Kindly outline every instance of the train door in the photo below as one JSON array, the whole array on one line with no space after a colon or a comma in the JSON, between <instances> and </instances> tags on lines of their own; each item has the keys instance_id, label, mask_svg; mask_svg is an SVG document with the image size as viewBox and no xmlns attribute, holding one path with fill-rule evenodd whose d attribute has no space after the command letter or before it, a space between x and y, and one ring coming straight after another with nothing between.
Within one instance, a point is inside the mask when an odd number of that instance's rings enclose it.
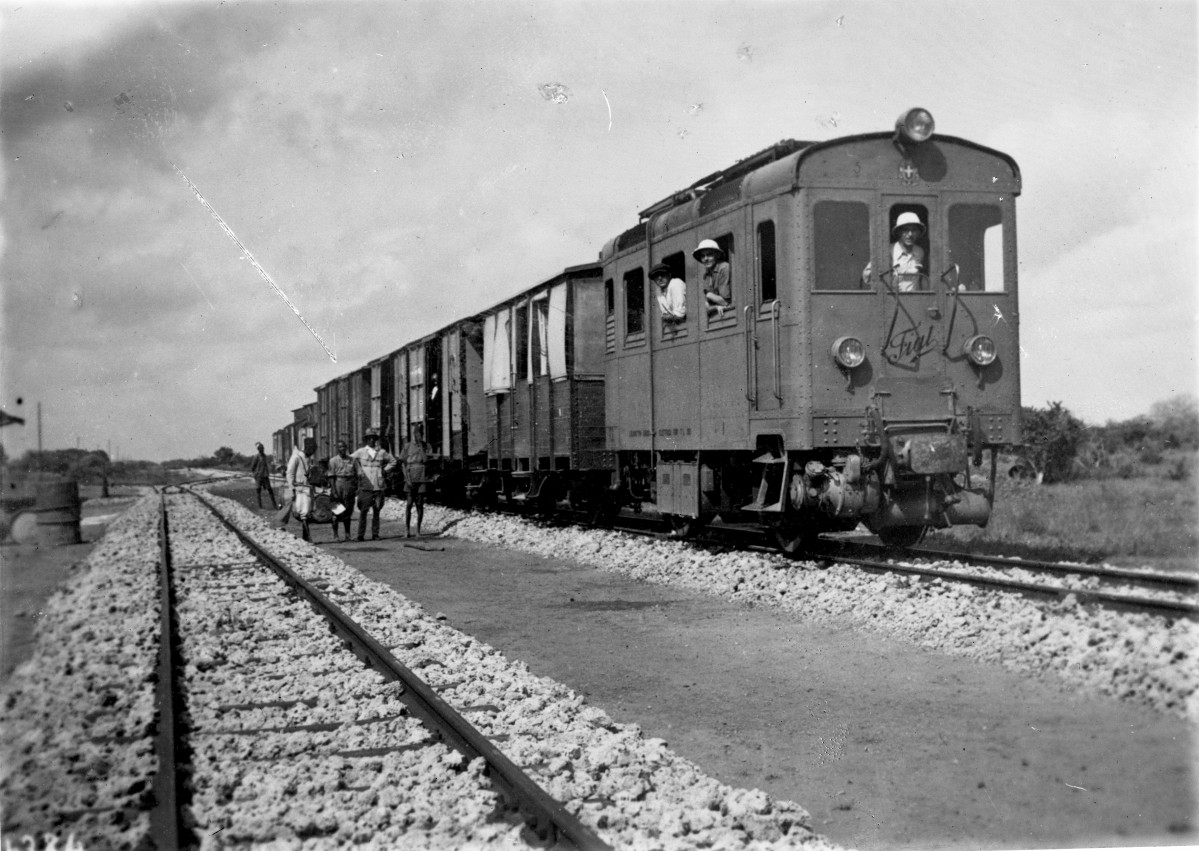
<instances>
[{"instance_id":1,"label":"train door","mask_svg":"<svg viewBox=\"0 0 1199 851\"><path fill-rule=\"evenodd\" d=\"M441 353L442 349L441 340L438 336L430 340L424 346L426 378L425 391L426 395L424 408L425 440L431 447L433 454L444 455L443 439Z\"/></svg>"},{"instance_id":2,"label":"train door","mask_svg":"<svg viewBox=\"0 0 1199 851\"><path fill-rule=\"evenodd\" d=\"M405 349L394 354L393 378L394 382L393 389L395 436L395 446L401 450L408 439L408 427L406 413L407 408L408 368L408 355Z\"/></svg>"},{"instance_id":3,"label":"train door","mask_svg":"<svg viewBox=\"0 0 1199 851\"><path fill-rule=\"evenodd\" d=\"M786 386L791 373L785 366L790 363L791 341L786 327L794 324L798 302L795 294L781 292L778 279L780 242L778 236L780 222L778 198L753 206L750 232L752 240L752 281L746 294L746 305L743 311L746 318L747 392L751 419L776 419L781 416L783 407L795 407L794 391Z\"/></svg>"},{"instance_id":4,"label":"train door","mask_svg":"<svg viewBox=\"0 0 1199 851\"><path fill-rule=\"evenodd\" d=\"M408 400L409 433L405 435L405 441L411 438L411 427L418 424L425 424L426 407L425 384L425 347L419 344L412 346L409 351L408 388Z\"/></svg>"},{"instance_id":5,"label":"train door","mask_svg":"<svg viewBox=\"0 0 1199 851\"><path fill-rule=\"evenodd\" d=\"M878 282L877 297L883 299L879 345L881 357L880 376L885 385L888 380L899 380L907 384L913 381L928 384L931 394L945 377L945 360L942 355L946 340L946 280L944 235L937 196L891 195L884 194L880 221L886 223L884 245L875 244L873 254L876 266L872 277ZM928 411L926 400L921 400L918 409ZM891 410L891 416L906 416L902 412Z\"/></svg>"}]
</instances>

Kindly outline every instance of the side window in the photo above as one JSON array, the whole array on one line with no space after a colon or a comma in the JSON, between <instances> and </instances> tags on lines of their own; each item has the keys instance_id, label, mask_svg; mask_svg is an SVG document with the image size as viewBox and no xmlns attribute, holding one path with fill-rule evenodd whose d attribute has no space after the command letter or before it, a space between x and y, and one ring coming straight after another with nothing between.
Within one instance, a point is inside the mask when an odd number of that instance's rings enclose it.
<instances>
[{"instance_id":1,"label":"side window","mask_svg":"<svg viewBox=\"0 0 1199 851\"><path fill-rule=\"evenodd\" d=\"M949 262L958 264L958 283L961 290L968 291L1004 292L1005 287L1002 209L996 204L967 204L963 203L951 206L948 213Z\"/></svg>"},{"instance_id":2,"label":"side window","mask_svg":"<svg viewBox=\"0 0 1199 851\"><path fill-rule=\"evenodd\" d=\"M663 258L661 262L667 264L670 268L672 277L677 277L685 282L687 280L686 273L686 269L685 256L684 252L680 251Z\"/></svg>"},{"instance_id":3,"label":"side window","mask_svg":"<svg viewBox=\"0 0 1199 851\"><path fill-rule=\"evenodd\" d=\"M639 267L624 274L625 305L626 319L626 334L631 335L645 332L645 293L644 270Z\"/></svg>"},{"instance_id":4,"label":"side window","mask_svg":"<svg viewBox=\"0 0 1199 851\"><path fill-rule=\"evenodd\" d=\"M531 335L532 359L533 378L548 374L549 370L548 359L548 307L549 303L548 298L541 298L533 301L533 326Z\"/></svg>"},{"instance_id":5,"label":"side window","mask_svg":"<svg viewBox=\"0 0 1199 851\"><path fill-rule=\"evenodd\" d=\"M868 204L856 201L819 201L813 207L814 241L814 288L824 290L869 289L871 274L867 268L870 263L870 217Z\"/></svg>"},{"instance_id":6,"label":"side window","mask_svg":"<svg viewBox=\"0 0 1199 851\"><path fill-rule=\"evenodd\" d=\"M895 204L889 212L889 232L891 283L899 292L926 291L931 289L931 273L928 260L931 255L929 239L929 218L927 209L921 204Z\"/></svg>"},{"instance_id":7,"label":"side window","mask_svg":"<svg viewBox=\"0 0 1199 851\"><path fill-rule=\"evenodd\" d=\"M763 221L757 225L757 250L761 303L771 302L777 298L776 256L775 241L775 227L773 221Z\"/></svg>"},{"instance_id":8,"label":"side window","mask_svg":"<svg viewBox=\"0 0 1199 851\"><path fill-rule=\"evenodd\" d=\"M517 379L528 379L529 352L528 346L529 338L529 310L527 304L523 304L515 309L515 326L514 330L515 354L515 372Z\"/></svg>"},{"instance_id":9,"label":"side window","mask_svg":"<svg viewBox=\"0 0 1199 851\"><path fill-rule=\"evenodd\" d=\"M605 304L605 352L612 353L616 348L616 332L615 293L615 287L613 279L606 279L604 284ZM568 333L573 327L573 323L568 323Z\"/></svg>"},{"instance_id":10,"label":"side window","mask_svg":"<svg viewBox=\"0 0 1199 851\"><path fill-rule=\"evenodd\" d=\"M656 280L651 278L650 287L651 292L659 303L659 308L657 312L662 333L668 338L674 338L686 336L687 319L667 321L667 309L673 309L673 305L669 308L662 303L663 299L670 305L673 301L669 294L669 287L664 290L659 288ZM686 257L684 251L679 251L662 258L661 263L669 267L669 275L671 280L676 279L686 282ZM682 310L686 312L689 298L684 287Z\"/></svg>"},{"instance_id":11,"label":"side window","mask_svg":"<svg viewBox=\"0 0 1199 851\"><path fill-rule=\"evenodd\" d=\"M713 238L706 238L716 242L721 255L709 266L697 258L699 287L710 325L714 323L730 324L736 320L736 290L733 273L734 263L734 237L730 232Z\"/></svg>"}]
</instances>

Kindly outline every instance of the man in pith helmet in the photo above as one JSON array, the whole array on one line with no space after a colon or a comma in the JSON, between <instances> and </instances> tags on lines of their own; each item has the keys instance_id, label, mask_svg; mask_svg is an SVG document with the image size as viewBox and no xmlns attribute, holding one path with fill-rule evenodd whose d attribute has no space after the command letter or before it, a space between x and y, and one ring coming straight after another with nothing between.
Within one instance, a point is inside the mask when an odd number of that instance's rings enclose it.
<instances>
[{"instance_id":1,"label":"man in pith helmet","mask_svg":"<svg viewBox=\"0 0 1199 851\"><path fill-rule=\"evenodd\" d=\"M713 239L703 239L693 252L693 257L699 261L704 270L701 282L709 315L716 314L722 317L732 304L731 289L731 267L725 258L724 252Z\"/></svg>"},{"instance_id":2,"label":"man in pith helmet","mask_svg":"<svg viewBox=\"0 0 1199 851\"><path fill-rule=\"evenodd\" d=\"M925 268L925 251L916 241L925 233L925 227L916 212L904 212L898 218L891 234L895 240L892 246L892 266L895 284L899 291L908 292L919 288L919 280Z\"/></svg>"}]
</instances>

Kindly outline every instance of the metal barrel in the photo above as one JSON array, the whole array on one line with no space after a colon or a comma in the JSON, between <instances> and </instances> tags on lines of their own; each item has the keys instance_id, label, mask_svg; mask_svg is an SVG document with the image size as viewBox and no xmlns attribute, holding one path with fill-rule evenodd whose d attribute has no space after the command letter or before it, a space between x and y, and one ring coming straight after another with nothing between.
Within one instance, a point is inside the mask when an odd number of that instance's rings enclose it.
<instances>
[{"instance_id":1,"label":"metal barrel","mask_svg":"<svg viewBox=\"0 0 1199 851\"><path fill-rule=\"evenodd\" d=\"M37 483L35 509L37 518L38 542L44 546L56 546L82 543L80 530L81 504L77 482L69 479L56 479Z\"/></svg>"}]
</instances>

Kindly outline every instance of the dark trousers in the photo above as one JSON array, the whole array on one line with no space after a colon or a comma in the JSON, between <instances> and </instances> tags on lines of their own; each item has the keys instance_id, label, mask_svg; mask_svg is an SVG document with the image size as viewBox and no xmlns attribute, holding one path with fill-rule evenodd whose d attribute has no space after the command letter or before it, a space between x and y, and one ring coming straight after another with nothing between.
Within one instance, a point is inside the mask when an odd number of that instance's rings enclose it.
<instances>
[{"instance_id":1,"label":"dark trousers","mask_svg":"<svg viewBox=\"0 0 1199 851\"><path fill-rule=\"evenodd\" d=\"M278 508L278 504L271 485L268 478L256 480L256 495L258 507L262 508L262 492L265 489L271 500L273 507Z\"/></svg>"},{"instance_id":2,"label":"dark trousers","mask_svg":"<svg viewBox=\"0 0 1199 851\"><path fill-rule=\"evenodd\" d=\"M356 491L355 483L351 480L343 480L335 477L331 491L332 500L346 508L340 515L334 515L332 521L332 529L336 536L339 524L344 527L345 538L350 538L352 517Z\"/></svg>"},{"instance_id":3,"label":"dark trousers","mask_svg":"<svg viewBox=\"0 0 1199 851\"><path fill-rule=\"evenodd\" d=\"M359 490L357 497L357 505L359 510L358 531L357 536L359 540L363 539L368 509L372 514L372 538L378 538L380 523L380 512L384 504L385 498L383 490Z\"/></svg>"}]
</instances>

